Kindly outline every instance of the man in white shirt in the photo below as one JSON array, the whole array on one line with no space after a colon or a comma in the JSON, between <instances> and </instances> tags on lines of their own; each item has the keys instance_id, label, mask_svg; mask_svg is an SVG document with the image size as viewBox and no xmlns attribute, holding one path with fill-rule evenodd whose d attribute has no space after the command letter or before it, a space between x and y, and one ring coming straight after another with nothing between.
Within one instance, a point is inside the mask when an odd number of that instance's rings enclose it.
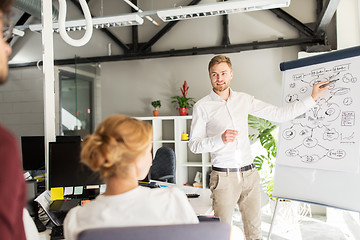
<instances>
[{"instance_id":1,"label":"man in white shirt","mask_svg":"<svg viewBox=\"0 0 360 240\"><path fill-rule=\"evenodd\" d=\"M227 56L219 55L212 58L208 67L212 88L211 93L198 101L194 106L189 145L190 150L195 153L211 152L212 171L210 177L210 189L212 193L214 214L219 217L221 221L231 224L233 211L237 203L242 216L246 239L262 239L261 226L260 178L253 162L248 135L248 114L276 122L282 122L290 120L302 114L315 105L315 101L327 87L318 88L329 81L322 82L314 85L312 95L291 105L282 108L274 106L256 99L252 96L245 93L233 91L230 87L233 74L231 61Z\"/></svg>"}]
</instances>

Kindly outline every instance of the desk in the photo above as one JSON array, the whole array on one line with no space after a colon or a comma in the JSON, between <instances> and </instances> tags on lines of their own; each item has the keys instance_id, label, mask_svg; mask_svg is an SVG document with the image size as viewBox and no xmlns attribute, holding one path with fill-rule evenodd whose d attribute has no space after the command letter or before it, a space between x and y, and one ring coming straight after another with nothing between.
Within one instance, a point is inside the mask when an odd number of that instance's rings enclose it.
<instances>
[{"instance_id":1,"label":"desk","mask_svg":"<svg viewBox=\"0 0 360 240\"><path fill-rule=\"evenodd\" d=\"M168 183L158 182L160 186L161 185L169 187L178 187L184 191L186 193L195 193L201 195L197 198L188 198L188 199L196 214L197 215L211 215L213 214L212 205L212 201L210 197L211 193L212 192L208 189L197 188L193 187L187 186L180 187L174 184ZM44 232L40 233L40 240L49 240L51 231L52 230L48 229Z\"/></svg>"},{"instance_id":2,"label":"desk","mask_svg":"<svg viewBox=\"0 0 360 240\"><path fill-rule=\"evenodd\" d=\"M179 187L186 193L195 193L201 195L197 198L188 198L188 199L196 214L197 215L213 215L212 202L211 198L210 197L211 193L210 189L196 188L195 187L183 186L184 187Z\"/></svg>"},{"instance_id":3,"label":"desk","mask_svg":"<svg viewBox=\"0 0 360 240\"><path fill-rule=\"evenodd\" d=\"M210 199L211 193L210 189L206 189L193 187L189 186L180 186L175 184L152 180L152 182L156 182L157 183L161 186L173 187L177 187L182 190L183 190L185 194L191 194L195 193L201 195L197 198L188 198L188 199L196 214L197 215L213 215L212 202L211 197Z\"/></svg>"}]
</instances>

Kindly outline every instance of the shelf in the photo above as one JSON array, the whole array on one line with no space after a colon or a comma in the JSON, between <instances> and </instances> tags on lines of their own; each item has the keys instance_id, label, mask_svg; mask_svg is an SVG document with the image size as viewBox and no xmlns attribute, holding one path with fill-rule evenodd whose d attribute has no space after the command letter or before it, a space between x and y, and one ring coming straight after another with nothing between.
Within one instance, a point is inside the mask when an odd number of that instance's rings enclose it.
<instances>
[{"instance_id":1,"label":"shelf","mask_svg":"<svg viewBox=\"0 0 360 240\"><path fill-rule=\"evenodd\" d=\"M199 171L202 175L202 181L204 184L203 188L208 187L208 174L211 167L209 154L195 154L191 152L188 146L189 140L181 140L181 137L184 132L189 134L191 125L192 116L161 116L155 117L152 116L148 117L138 117L138 119L147 121L152 125L153 131L153 157L155 157L157 149L164 146L174 149L176 160L176 184L181 185L193 181Z\"/></svg>"}]
</instances>

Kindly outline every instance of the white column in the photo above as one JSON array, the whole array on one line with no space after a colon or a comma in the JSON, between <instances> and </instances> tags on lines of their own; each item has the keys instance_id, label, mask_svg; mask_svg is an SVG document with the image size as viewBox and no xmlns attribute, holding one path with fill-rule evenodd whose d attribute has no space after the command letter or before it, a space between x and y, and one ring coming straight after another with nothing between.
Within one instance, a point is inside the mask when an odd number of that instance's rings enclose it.
<instances>
[{"instance_id":1,"label":"white column","mask_svg":"<svg viewBox=\"0 0 360 240\"><path fill-rule=\"evenodd\" d=\"M42 27L43 25L42 34L43 58L43 81L44 103L44 125L45 147L45 160L46 182L46 189L49 189L49 184L48 180L49 172L49 142L55 141L55 108L54 75L53 43L52 16L52 1L42 0Z\"/></svg>"}]
</instances>

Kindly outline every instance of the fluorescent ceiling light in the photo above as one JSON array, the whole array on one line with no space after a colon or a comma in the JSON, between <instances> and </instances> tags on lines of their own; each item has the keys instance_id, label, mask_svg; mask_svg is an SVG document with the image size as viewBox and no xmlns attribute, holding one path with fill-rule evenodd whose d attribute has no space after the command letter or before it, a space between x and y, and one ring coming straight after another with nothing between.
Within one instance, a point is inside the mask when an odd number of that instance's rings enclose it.
<instances>
[{"instance_id":1,"label":"fluorescent ceiling light","mask_svg":"<svg viewBox=\"0 0 360 240\"><path fill-rule=\"evenodd\" d=\"M117 27L137 25L142 25L144 21L139 15L135 14L129 14L127 15L123 15L107 17L102 17L94 18L92 19L93 25L96 29L100 28ZM86 29L86 23L85 19L80 19L82 20L78 20L66 21L65 28L66 26L66 31L71 31L82 30ZM42 29L42 24L36 24L34 25L29 25L29 29L32 31L41 31ZM53 23L53 27L54 31L58 32L58 23L56 22L57 23Z\"/></svg>"},{"instance_id":2,"label":"fluorescent ceiling light","mask_svg":"<svg viewBox=\"0 0 360 240\"><path fill-rule=\"evenodd\" d=\"M18 36L23 37L24 35L24 31L16 29L15 27L13 30L13 36Z\"/></svg>"},{"instance_id":3,"label":"fluorescent ceiling light","mask_svg":"<svg viewBox=\"0 0 360 240\"><path fill-rule=\"evenodd\" d=\"M194 18L204 17L228 14L245 12L261 10L277 8L286 7L290 6L290 0L244 0L240 1L229 1L210 4L187 6L179 8L164 10L157 11L158 17L164 21L172 21L189 19Z\"/></svg>"}]
</instances>

